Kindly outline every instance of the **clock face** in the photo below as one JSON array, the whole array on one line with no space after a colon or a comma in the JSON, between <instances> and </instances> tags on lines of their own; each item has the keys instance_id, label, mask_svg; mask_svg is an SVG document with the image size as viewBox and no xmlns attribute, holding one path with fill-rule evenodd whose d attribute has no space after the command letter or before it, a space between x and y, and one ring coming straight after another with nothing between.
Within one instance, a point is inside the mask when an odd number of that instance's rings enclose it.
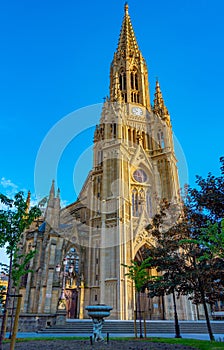
<instances>
[{"instance_id":1,"label":"clock face","mask_svg":"<svg viewBox=\"0 0 224 350\"><path fill-rule=\"evenodd\" d=\"M134 180L140 183L142 183L146 182L147 178L147 176L145 172L141 169L138 169L134 171L133 176Z\"/></svg>"},{"instance_id":2,"label":"clock face","mask_svg":"<svg viewBox=\"0 0 224 350\"><path fill-rule=\"evenodd\" d=\"M143 114L143 112L141 108L137 107L133 107L132 110L132 114L139 116L142 116Z\"/></svg>"}]
</instances>

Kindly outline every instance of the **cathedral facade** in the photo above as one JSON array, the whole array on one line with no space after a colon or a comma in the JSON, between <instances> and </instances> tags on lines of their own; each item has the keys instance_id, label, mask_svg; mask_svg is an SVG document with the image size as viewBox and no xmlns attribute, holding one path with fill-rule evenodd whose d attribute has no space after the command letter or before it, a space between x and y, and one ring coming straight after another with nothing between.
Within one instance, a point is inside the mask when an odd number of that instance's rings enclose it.
<instances>
[{"instance_id":1,"label":"cathedral facade","mask_svg":"<svg viewBox=\"0 0 224 350\"><path fill-rule=\"evenodd\" d=\"M150 101L147 66L136 39L126 3L118 45L111 64L110 73L110 93L103 106L99 123L96 127L94 136L93 167L89 173L76 202L62 209L60 207L60 192L55 193L53 181L47 204L42 216L23 234L23 248L26 252L33 247L38 251L28 267L35 272L30 273L23 279L20 290L23 295L22 313L53 314L66 306L67 318L87 318L85 306L102 303L113 306L110 318L124 320L133 319L135 304L135 291L132 280L127 276L127 270L124 265L130 265L133 260L142 261L142 250L155 245L155 241L146 228L157 211L161 198L173 202L179 202L179 182L174 149L170 116L164 102L159 82L157 80L152 101ZM173 319L173 309L171 297L149 299L146 294L141 296L146 319ZM195 308L184 298L179 298L178 303L179 317L186 320L195 318Z\"/></svg>"}]
</instances>

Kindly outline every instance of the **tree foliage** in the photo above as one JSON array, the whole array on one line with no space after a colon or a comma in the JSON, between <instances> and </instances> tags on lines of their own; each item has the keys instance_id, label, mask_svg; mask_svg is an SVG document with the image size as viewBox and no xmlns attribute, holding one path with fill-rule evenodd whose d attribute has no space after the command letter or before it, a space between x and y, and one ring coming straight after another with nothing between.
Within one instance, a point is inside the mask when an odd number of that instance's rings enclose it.
<instances>
[{"instance_id":1,"label":"tree foliage","mask_svg":"<svg viewBox=\"0 0 224 350\"><path fill-rule=\"evenodd\" d=\"M35 219L41 215L40 209L36 206L29 209L29 203L24 198L23 192L18 192L13 199L11 199L4 195L0 193L0 200L3 205L3 209L0 210L0 247L6 247L6 252L9 257L9 263L8 286L6 297L5 305L2 322L0 340L0 349L2 349L2 341L4 337L6 321L7 321L7 309L9 301L9 298L11 294L12 278L16 287L19 283L21 276L27 273L25 266L27 263L27 261L31 259L32 254L30 253L24 256L19 256L18 249L18 245L20 241L22 233L28 228Z\"/></svg>"},{"instance_id":2,"label":"tree foliage","mask_svg":"<svg viewBox=\"0 0 224 350\"><path fill-rule=\"evenodd\" d=\"M6 244L6 251L8 255L15 251L18 243L20 239L22 233L30 226L34 219L41 215L40 209L34 205L29 211L28 204L24 198L23 192L18 192L13 199L11 199L0 193L0 201L7 209L0 209L0 247L4 247Z\"/></svg>"},{"instance_id":3,"label":"tree foliage","mask_svg":"<svg viewBox=\"0 0 224 350\"><path fill-rule=\"evenodd\" d=\"M205 180L200 176L196 176L196 183L198 186L198 188L189 189L189 193L191 197L192 202L194 205L194 209L199 210L204 210L207 216L213 223L219 221L224 218L224 157L220 157L220 176L214 176L210 172Z\"/></svg>"},{"instance_id":4,"label":"tree foliage","mask_svg":"<svg viewBox=\"0 0 224 350\"><path fill-rule=\"evenodd\" d=\"M188 187L184 198L179 217L172 221L170 213L171 203L162 203L160 210L153 219L153 223L148 228L152 234L156 239L156 247L150 250L151 262L156 268L160 275L151 280L148 285L150 290L150 296L158 295L169 294L174 290L180 295L186 295L196 304L203 303L210 339L214 339L211 328L207 307L207 303L213 306L217 299L224 299L224 175L224 157L221 158L221 176L215 177L210 172L205 180L198 175L196 182L198 187L193 189ZM166 224L170 219L171 224Z\"/></svg>"},{"instance_id":5,"label":"tree foliage","mask_svg":"<svg viewBox=\"0 0 224 350\"><path fill-rule=\"evenodd\" d=\"M147 270L150 266L150 263L151 257L149 257L147 258L141 262L132 260L130 265L121 264L125 267L128 268L128 272L125 275L129 277L134 283L135 288L137 292L141 292L142 288L143 289L147 282L149 278L149 276Z\"/></svg>"}]
</instances>

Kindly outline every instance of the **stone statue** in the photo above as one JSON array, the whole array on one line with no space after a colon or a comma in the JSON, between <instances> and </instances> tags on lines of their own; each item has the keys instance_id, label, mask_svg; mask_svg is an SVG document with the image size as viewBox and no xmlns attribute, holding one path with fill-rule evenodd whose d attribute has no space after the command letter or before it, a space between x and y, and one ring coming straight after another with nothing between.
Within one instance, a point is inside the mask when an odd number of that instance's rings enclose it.
<instances>
[{"instance_id":1,"label":"stone statue","mask_svg":"<svg viewBox=\"0 0 224 350\"><path fill-rule=\"evenodd\" d=\"M96 342L100 342L104 341L104 339L101 332L102 332L103 322L104 324L104 319L94 318L93 319L93 335L94 339Z\"/></svg>"}]
</instances>

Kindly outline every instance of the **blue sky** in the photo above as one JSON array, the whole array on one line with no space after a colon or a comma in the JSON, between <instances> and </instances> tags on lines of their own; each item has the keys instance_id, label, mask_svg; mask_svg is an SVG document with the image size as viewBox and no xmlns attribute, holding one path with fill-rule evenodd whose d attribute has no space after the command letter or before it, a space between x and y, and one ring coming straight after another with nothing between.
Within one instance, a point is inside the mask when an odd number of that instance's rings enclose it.
<instances>
[{"instance_id":1,"label":"blue sky","mask_svg":"<svg viewBox=\"0 0 224 350\"><path fill-rule=\"evenodd\" d=\"M0 3L0 113L1 149L0 176L1 180L0 191L9 194L21 189L35 191L34 178L36 158L40 147L48 132L64 117L80 108L102 103L103 99L109 92L109 69L117 44L123 16L124 1L119 0L107 1L38 0L9 0ZM223 153L223 141L224 119L222 107L223 101L224 66L223 23L224 2L220 0L187 0L183 1L171 0L150 1L146 0L129 0L129 11L139 46L147 62L149 75L151 99L153 99L156 77L159 78L165 101L171 116L174 132L182 148L186 159L189 175L187 179L193 186L196 173L205 177L209 171L219 174L219 158ZM77 114L74 128L80 131L80 135L66 144L63 152L58 159L59 163L56 178L64 202L70 203L74 200L93 162L89 158L91 151L93 126L83 128L83 120L89 116ZM45 182L40 196L47 194L54 173L48 169L48 164L51 160L51 153L48 149L46 168L43 164L40 173ZM97 106L94 117L98 120L100 116L100 106ZM52 153L58 142L58 138L52 140ZM60 138L64 137L63 129Z\"/></svg>"}]
</instances>

